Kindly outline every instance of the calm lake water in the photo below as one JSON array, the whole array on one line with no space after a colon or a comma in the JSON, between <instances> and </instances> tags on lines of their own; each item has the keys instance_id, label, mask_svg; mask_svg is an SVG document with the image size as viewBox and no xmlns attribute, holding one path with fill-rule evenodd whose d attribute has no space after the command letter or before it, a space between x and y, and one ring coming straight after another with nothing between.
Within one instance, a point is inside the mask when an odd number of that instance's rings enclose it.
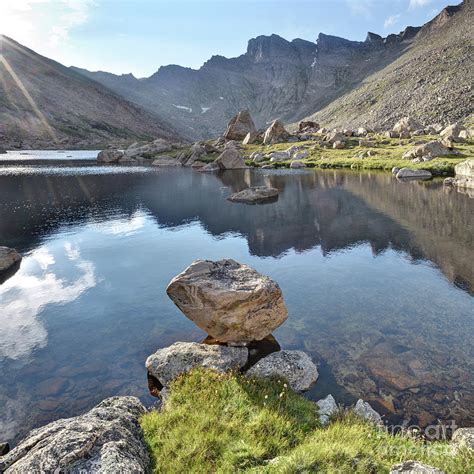
<instances>
[{"instance_id":1,"label":"calm lake water","mask_svg":"<svg viewBox=\"0 0 474 474\"><path fill-rule=\"evenodd\" d=\"M206 335L180 313L164 293L169 280L196 259L234 258L275 279L282 287L290 318L274 335L282 348L307 350L319 365L320 379L308 396L315 399L332 392L339 402L350 403L362 396L391 421L408 420L422 424L453 419L466 425L474 425L474 344L474 200L463 194L444 189L441 181L400 183L389 174L334 171L241 170L214 175L187 170L95 165L96 152L32 152L28 155L7 155L0 163L0 244L17 248L24 256L20 269L0 286L0 441L16 441L30 429L58 418L82 413L107 396L135 394L147 404L155 402L148 392L144 361L154 350L177 341L202 341ZM226 196L250 185L267 184L282 190L277 203L254 206L227 202Z\"/></svg>"}]
</instances>

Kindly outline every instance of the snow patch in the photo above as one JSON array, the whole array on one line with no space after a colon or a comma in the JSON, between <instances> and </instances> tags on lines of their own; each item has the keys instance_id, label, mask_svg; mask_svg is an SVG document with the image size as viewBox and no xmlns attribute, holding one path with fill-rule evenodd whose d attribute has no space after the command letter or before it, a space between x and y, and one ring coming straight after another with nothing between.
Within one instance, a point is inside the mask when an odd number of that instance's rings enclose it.
<instances>
[{"instance_id":1,"label":"snow patch","mask_svg":"<svg viewBox=\"0 0 474 474\"><path fill-rule=\"evenodd\" d=\"M205 107L201 106L201 111L202 111L201 113L203 114L207 112L207 111L211 109L211 107Z\"/></svg>"},{"instance_id":2,"label":"snow patch","mask_svg":"<svg viewBox=\"0 0 474 474\"><path fill-rule=\"evenodd\" d=\"M179 109L185 110L190 113L192 113L192 108L185 106L181 105L177 105L173 104L173 106Z\"/></svg>"}]
</instances>

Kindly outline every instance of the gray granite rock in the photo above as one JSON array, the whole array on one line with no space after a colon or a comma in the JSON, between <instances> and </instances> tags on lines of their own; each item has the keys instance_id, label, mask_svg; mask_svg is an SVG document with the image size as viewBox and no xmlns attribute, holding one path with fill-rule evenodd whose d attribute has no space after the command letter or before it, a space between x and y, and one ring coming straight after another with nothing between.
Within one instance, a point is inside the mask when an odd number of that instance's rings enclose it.
<instances>
[{"instance_id":1,"label":"gray granite rock","mask_svg":"<svg viewBox=\"0 0 474 474\"><path fill-rule=\"evenodd\" d=\"M239 345L262 339L270 334L287 319L287 311L281 290L277 283L248 266L239 263L231 259L225 259L218 261L199 260L192 263L185 271L173 278L166 290L168 295L185 315L208 334L219 341Z\"/></svg>"},{"instance_id":2,"label":"gray granite rock","mask_svg":"<svg viewBox=\"0 0 474 474\"><path fill-rule=\"evenodd\" d=\"M0 273L7 271L19 262L20 262L22 258L20 254L14 249L7 247L0 246Z\"/></svg>"},{"instance_id":3,"label":"gray granite rock","mask_svg":"<svg viewBox=\"0 0 474 474\"><path fill-rule=\"evenodd\" d=\"M273 200L278 197L279 191L278 189L266 186L259 186L257 187L250 187L243 190L239 192L232 194L228 199L229 201L234 202L250 204L254 204L261 203L266 201Z\"/></svg>"},{"instance_id":4,"label":"gray granite rock","mask_svg":"<svg viewBox=\"0 0 474 474\"><path fill-rule=\"evenodd\" d=\"M319 419L322 426L327 425L329 421L331 416L335 414L338 410L337 404L333 396L330 394L324 398L317 401L316 404L318 407L318 411Z\"/></svg>"},{"instance_id":5,"label":"gray granite rock","mask_svg":"<svg viewBox=\"0 0 474 474\"><path fill-rule=\"evenodd\" d=\"M318 372L316 366L308 355L302 351L284 350L283 351L275 352L265 357L259 361L247 371L247 375L250 376L265 378L270 377L281 377L288 381L291 388L297 392L303 392L309 389L316 381L318 377Z\"/></svg>"},{"instance_id":6,"label":"gray granite rock","mask_svg":"<svg viewBox=\"0 0 474 474\"><path fill-rule=\"evenodd\" d=\"M145 408L136 397L112 397L103 401L90 411L77 417L58 420L30 432L27 437L5 456L0 459L0 471L10 474L39 473L68 473L73 474L86 473L144 473L148 471L150 462L149 455L138 420L141 415L145 413Z\"/></svg>"},{"instance_id":7,"label":"gray granite rock","mask_svg":"<svg viewBox=\"0 0 474 474\"><path fill-rule=\"evenodd\" d=\"M399 179L430 179L432 176L431 172L426 170L416 170L408 168L402 168L397 172L396 177Z\"/></svg>"},{"instance_id":8,"label":"gray granite rock","mask_svg":"<svg viewBox=\"0 0 474 474\"><path fill-rule=\"evenodd\" d=\"M400 463L395 465L391 467L390 474L444 474L444 471L421 463L417 461L409 460Z\"/></svg>"},{"instance_id":9,"label":"gray granite rock","mask_svg":"<svg viewBox=\"0 0 474 474\"><path fill-rule=\"evenodd\" d=\"M366 420L372 422L376 424L383 424L380 414L373 409L368 402L365 402L360 398L353 409L354 413Z\"/></svg>"},{"instance_id":10,"label":"gray granite rock","mask_svg":"<svg viewBox=\"0 0 474 474\"><path fill-rule=\"evenodd\" d=\"M467 448L474 451L474 428L472 427L470 428L458 428L453 434L452 438L452 442L453 446L457 449L462 448Z\"/></svg>"},{"instance_id":11,"label":"gray granite rock","mask_svg":"<svg viewBox=\"0 0 474 474\"><path fill-rule=\"evenodd\" d=\"M248 349L245 347L230 347L219 345L213 345L201 344L193 342L177 342L170 346L159 350L147 358L145 365L150 374L157 379L165 386L169 385L176 377L198 367L202 367L215 370L219 372L237 371L244 367L248 359Z\"/></svg>"},{"instance_id":12,"label":"gray granite rock","mask_svg":"<svg viewBox=\"0 0 474 474\"><path fill-rule=\"evenodd\" d=\"M97 162L104 163L118 163L120 159L122 159L125 155L123 151L117 150L104 150L100 152L99 153L97 157Z\"/></svg>"}]
</instances>

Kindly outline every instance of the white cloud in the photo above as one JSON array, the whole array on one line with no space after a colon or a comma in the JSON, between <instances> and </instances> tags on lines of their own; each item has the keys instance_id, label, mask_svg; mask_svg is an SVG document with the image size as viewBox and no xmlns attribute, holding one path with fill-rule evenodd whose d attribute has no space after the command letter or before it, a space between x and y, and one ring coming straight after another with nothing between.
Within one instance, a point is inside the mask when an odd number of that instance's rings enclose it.
<instances>
[{"instance_id":1,"label":"white cloud","mask_svg":"<svg viewBox=\"0 0 474 474\"><path fill-rule=\"evenodd\" d=\"M418 8L423 7L431 3L432 0L409 0L409 9L412 10Z\"/></svg>"},{"instance_id":2,"label":"white cloud","mask_svg":"<svg viewBox=\"0 0 474 474\"><path fill-rule=\"evenodd\" d=\"M400 18L400 14L394 14L396 15L392 15L387 18L384 23L384 28L388 28L395 25L399 20Z\"/></svg>"},{"instance_id":3,"label":"white cloud","mask_svg":"<svg viewBox=\"0 0 474 474\"><path fill-rule=\"evenodd\" d=\"M0 0L0 33L8 36L34 49L39 44L43 45L42 54L52 54L65 44L69 40L71 31L81 25L87 22L90 16L91 10L95 5L95 0Z\"/></svg>"},{"instance_id":4,"label":"white cloud","mask_svg":"<svg viewBox=\"0 0 474 474\"><path fill-rule=\"evenodd\" d=\"M372 16L372 12L374 1L372 0L346 0L346 2L351 11L355 15L368 17Z\"/></svg>"}]
</instances>

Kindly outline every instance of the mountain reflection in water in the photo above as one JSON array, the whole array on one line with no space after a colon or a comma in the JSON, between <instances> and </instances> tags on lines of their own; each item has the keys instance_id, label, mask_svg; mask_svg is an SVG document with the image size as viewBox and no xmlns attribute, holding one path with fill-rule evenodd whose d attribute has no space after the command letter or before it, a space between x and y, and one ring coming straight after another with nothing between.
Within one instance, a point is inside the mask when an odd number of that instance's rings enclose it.
<instances>
[{"instance_id":1,"label":"mountain reflection in water","mask_svg":"<svg viewBox=\"0 0 474 474\"><path fill-rule=\"evenodd\" d=\"M147 400L147 381L142 362L149 353L176 340L203 340L203 333L184 318L165 296L166 282L194 259L231 257L249 264L276 279L282 287L290 312L288 322L274 333L282 348L305 349L321 365L323 375L309 395L313 399L331 392L341 401L351 402L359 396L371 402L389 418L398 421L402 415L422 424L441 419L474 423L473 359L472 354L474 271L474 200L455 192L447 192L439 181L399 183L388 174L332 171L302 172L245 170L214 175L185 170L157 170L109 173L81 173L80 166L75 174L20 174L0 177L0 239L3 245L15 247L26 255L19 271L0 287L0 324L10 330L0 334L0 374L6 382L0 389L0 404L9 408L0 415L0 438L14 438L32 426L85 410L107 395L134 393ZM274 203L251 206L227 202L226 196L249 186L264 184L281 189L279 199ZM22 316L27 342L13 336L15 316L7 316L15 299L22 302ZM17 357L6 350L14 337ZM50 256L42 269L37 256Z\"/></svg>"}]
</instances>

